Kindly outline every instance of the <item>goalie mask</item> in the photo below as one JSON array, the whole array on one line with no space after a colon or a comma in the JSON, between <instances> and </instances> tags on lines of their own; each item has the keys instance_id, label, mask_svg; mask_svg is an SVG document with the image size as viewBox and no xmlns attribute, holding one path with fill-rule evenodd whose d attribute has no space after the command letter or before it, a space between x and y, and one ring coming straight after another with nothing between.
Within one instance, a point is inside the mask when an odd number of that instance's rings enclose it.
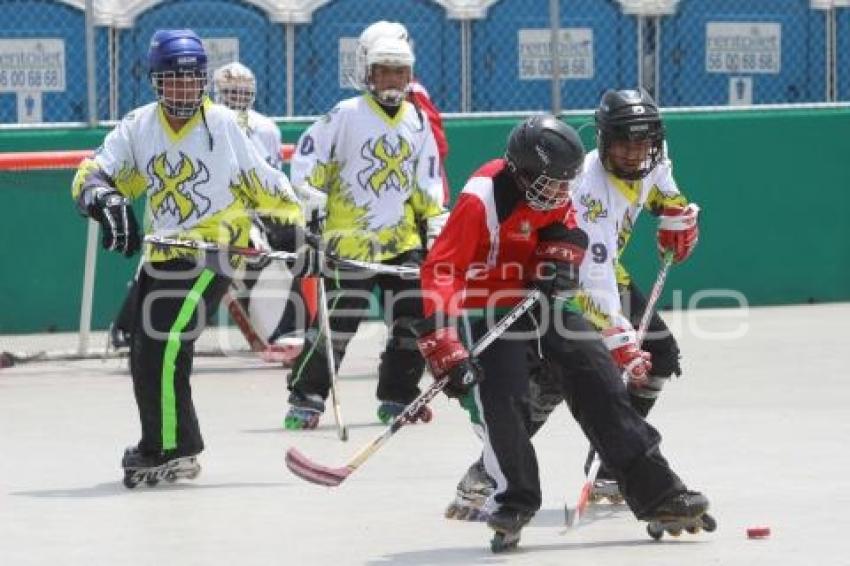
<instances>
[{"instance_id":1,"label":"goalie mask","mask_svg":"<svg viewBox=\"0 0 850 566\"><path fill-rule=\"evenodd\" d=\"M370 93L382 104L389 106L399 106L405 98L412 75L415 58L409 43L405 40L398 37L386 36L380 36L367 46L361 62L363 67L357 71L366 90ZM376 65L382 68L376 71Z\"/></svg>"},{"instance_id":2,"label":"goalie mask","mask_svg":"<svg viewBox=\"0 0 850 566\"><path fill-rule=\"evenodd\" d=\"M664 136L665 132L657 105L644 89L634 90L606 91L595 114L597 133L597 142L600 158L606 170L622 180L635 181L645 177L653 170L663 157Z\"/></svg>"},{"instance_id":3,"label":"goalie mask","mask_svg":"<svg viewBox=\"0 0 850 566\"><path fill-rule=\"evenodd\" d=\"M213 75L214 99L216 103L222 104L235 111L246 111L252 107L256 97L256 80L252 71L242 63L232 62L217 69Z\"/></svg>"},{"instance_id":4,"label":"goalie mask","mask_svg":"<svg viewBox=\"0 0 850 566\"><path fill-rule=\"evenodd\" d=\"M151 40L148 54L149 76L158 100L165 112L171 117L186 119L192 117L200 108L207 85L207 56L200 38L191 30L157 30Z\"/></svg>"},{"instance_id":5,"label":"goalie mask","mask_svg":"<svg viewBox=\"0 0 850 566\"><path fill-rule=\"evenodd\" d=\"M530 117L513 129L508 139L505 160L519 187L524 193L529 206L536 210L551 210L566 205L570 197L569 184L577 175L582 166L585 153L580 138L573 128L551 115L540 115Z\"/></svg>"}]
</instances>

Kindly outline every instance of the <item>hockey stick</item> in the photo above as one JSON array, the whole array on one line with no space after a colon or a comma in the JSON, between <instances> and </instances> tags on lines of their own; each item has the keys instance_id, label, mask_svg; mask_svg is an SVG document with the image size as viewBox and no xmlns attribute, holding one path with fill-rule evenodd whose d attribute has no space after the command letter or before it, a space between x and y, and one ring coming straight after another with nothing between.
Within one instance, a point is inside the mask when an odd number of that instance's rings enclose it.
<instances>
[{"instance_id":1,"label":"hockey stick","mask_svg":"<svg viewBox=\"0 0 850 566\"><path fill-rule=\"evenodd\" d=\"M371 456L394 434L403 426L413 419L448 383L448 376L435 381L400 413L384 431L363 447L343 467L333 468L316 463L292 446L286 451L285 462L290 471L297 476L309 482L330 487L338 486ZM540 297L540 290L533 290L478 341L470 352L474 356L479 355L537 302Z\"/></svg>"},{"instance_id":2,"label":"hockey stick","mask_svg":"<svg viewBox=\"0 0 850 566\"><path fill-rule=\"evenodd\" d=\"M248 344L251 351L259 355L264 362L271 363L281 363L285 367L289 367L300 351L302 346L291 344L270 344L264 337L260 335L243 306L235 296L232 288L223 295L222 301L227 309L229 314Z\"/></svg>"},{"instance_id":3,"label":"hockey stick","mask_svg":"<svg viewBox=\"0 0 850 566\"><path fill-rule=\"evenodd\" d=\"M264 352L268 349L269 345L265 339L259 335L244 308L239 302L230 289L222 296L222 301L226 307L231 318L237 326L253 352L260 353Z\"/></svg>"},{"instance_id":4,"label":"hockey stick","mask_svg":"<svg viewBox=\"0 0 850 566\"><path fill-rule=\"evenodd\" d=\"M185 240L153 235L145 235L144 242L156 246L164 246L177 247L215 253L224 253L253 258L265 258L275 260L294 261L299 257L296 253L280 251L268 251L247 247L221 245L216 243L197 240ZM363 261L327 255L327 259L344 268L365 270L378 274L386 274L404 277L418 277L419 269L415 267L400 265L389 265Z\"/></svg>"},{"instance_id":5,"label":"hockey stick","mask_svg":"<svg viewBox=\"0 0 850 566\"><path fill-rule=\"evenodd\" d=\"M636 337L637 346L640 347L644 339L657 302L662 292L673 257L672 252L667 251L663 257L662 264L650 294L647 300L646 306L642 315ZM571 512L567 507L567 514L566 527L571 528L576 526L586 511L588 506L592 489L601 466L601 461L598 452L594 450L592 462L574 508ZM623 372L622 378L624 382L628 382L628 374Z\"/></svg>"},{"instance_id":6,"label":"hockey stick","mask_svg":"<svg viewBox=\"0 0 850 566\"><path fill-rule=\"evenodd\" d=\"M317 314L319 318L318 322L321 330L321 334L324 334L325 350L325 354L330 374L330 390L333 408L334 417L337 425L337 433L340 441L348 441L348 430L342 418L337 379L338 374L333 349L328 307L328 300L324 277L318 277L318 289Z\"/></svg>"}]
</instances>

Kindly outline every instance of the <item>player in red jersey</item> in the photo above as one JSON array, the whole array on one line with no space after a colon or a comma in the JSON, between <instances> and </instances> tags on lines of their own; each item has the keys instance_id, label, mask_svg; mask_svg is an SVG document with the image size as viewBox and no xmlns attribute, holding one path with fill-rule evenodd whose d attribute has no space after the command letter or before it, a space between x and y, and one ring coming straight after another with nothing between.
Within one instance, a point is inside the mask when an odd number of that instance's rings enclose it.
<instances>
[{"instance_id":1,"label":"player in red jersey","mask_svg":"<svg viewBox=\"0 0 850 566\"><path fill-rule=\"evenodd\" d=\"M632 409L611 352L591 325L571 306L578 283L578 269L587 246L587 235L576 226L568 188L582 166L585 151L575 131L551 115L529 117L511 132L505 157L486 163L468 181L441 235L436 240L420 270L426 319L417 327L420 348L435 378L449 377L448 394L460 398L483 442L483 466L495 485L486 507L488 525L497 533L491 546L495 552L517 545L520 530L542 505L536 454L530 441L529 396L529 353L535 351L551 361L574 369L564 381L572 413L619 479L628 503L639 518L653 520L659 517L698 520L709 507L705 496L687 490L658 450L660 435ZM543 295L538 313L521 318L477 359L472 358L458 328L465 328L467 342L479 339L499 316L498 312L519 302L535 286ZM624 340L616 354L619 358L644 356L634 344Z\"/></svg>"}]
</instances>

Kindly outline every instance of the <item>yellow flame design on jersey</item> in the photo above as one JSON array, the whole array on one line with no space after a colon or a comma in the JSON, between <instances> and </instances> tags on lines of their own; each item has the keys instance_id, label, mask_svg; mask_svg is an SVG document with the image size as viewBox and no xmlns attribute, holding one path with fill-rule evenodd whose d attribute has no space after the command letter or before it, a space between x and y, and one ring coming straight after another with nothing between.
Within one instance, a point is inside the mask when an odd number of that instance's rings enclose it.
<instances>
[{"instance_id":1,"label":"yellow flame design on jersey","mask_svg":"<svg viewBox=\"0 0 850 566\"><path fill-rule=\"evenodd\" d=\"M199 161L197 169L190 157L180 151L180 161L176 166L172 166L168 161L164 152L152 160L148 167L151 177L160 181L161 187L150 193L150 204L152 212L157 216L169 211L173 211L175 206L182 224L199 208L193 197L192 189L184 191L180 189L186 188L187 182L195 180L201 172L206 171L205 165Z\"/></svg>"},{"instance_id":2,"label":"yellow flame design on jersey","mask_svg":"<svg viewBox=\"0 0 850 566\"><path fill-rule=\"evenodd\" d=\"M309 185L318 190L326 191L331 194L340 188L340 179L339 174L341 167L341 163L335 161L331 161L324 163L318 160L306 180Z\"/></svg>"},{"instance_id":3,"label":"yellow flame design on jersey","mask_svg":"<svg viewBox=\"0 0 850 566\"><path fill-rule=\"evenodd\" d=\"M585 221L595 223L598 218L607 218L608 214L607 209L604 209L601 200L592 198L589 194L585 194L580 197L580 202L586 209L582 216Z\"/></svg>"},{"instance_id":4,"label":"yellow flame design on jersey","mask_svg":"<svg viewBox=\"0 0 850 566\"><path fill-rule=\"evenodd\" d=\"M657 216L661 214L664 208L669 207L687 207L688 201L681 193L673 194L664 194L657 185L653 185L649 192L645 206L653 214Z\"/></svg>"},{"instance_id":5,"label":"yellow flame design on jersey","mask_svg":"<svg viewBox=\"0 0 850 566\"><path fill-rule=\"evenodd\" d=\"M584 317L598 329L603 329L611 326L611 319L593 299L590 293L582 287L575 296L575 300Z\"/></svg>"},{"instance_id":6,"label":"yellow flame design on jersey","mask_svg":"<svg viewBox=\"0 0 850 566\"><path fill-rule=\"evenodd\" d=\"M364 187L371 188L376 195L383 189L391 187L400 190L408 187L411 183L411 176L407 171L406 163L412 154L411 144L402 136L398 137L398 146L394 147L388 140L386 134L381 136L370 146L368 140L364 145L361 152L364 158L370 161L370 165L358 174L358 179ZM378 160L377 170L374 163L370 156Z\"/></svg>"}]
</instances>

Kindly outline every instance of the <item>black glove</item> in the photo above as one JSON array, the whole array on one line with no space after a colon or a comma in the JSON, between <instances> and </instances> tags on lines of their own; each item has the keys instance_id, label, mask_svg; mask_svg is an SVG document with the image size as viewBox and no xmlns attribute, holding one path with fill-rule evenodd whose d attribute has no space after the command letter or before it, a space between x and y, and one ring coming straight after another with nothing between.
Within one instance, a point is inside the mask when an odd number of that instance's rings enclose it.
<instances>
[{"instance_id":1,"label":"black glove","mask_svg":"<svg viewBox=\"0 0 850 566\"><path fill-rule=\"evenodd\" d=\"M588 245L588 236L583 230L577 228L571 229L560 223L555 223L541 229L538 233L538 243L534 253L534 284L545 295L552 296L565 292L575 291L579 285L579 269Z\"/></svg>"},{"instance_id":2,"label":"black glove","mask_svg":"<svg viewBox=\"0 0 850 566\"><path fill-rule=\"evenodd\" d=\"M467 349L460 340L456 328L452 326L436 326L436 317L432 316L414 325L413 329L417 336L417 344L430 369L433 376L437 380L448 376L448 382L443 390L447 396L458 398L465 396L474 385L482 381L484 377L484 372L477 360L471 356Z\"/></svg>"},{"instance_id":3,"label":"black glove","mask_svg":"<svg viewBox=\"0 0 850 566\"><path fill-rule=\"evenodd\" d=\"M285 223L271 217L264 216L259 218L266 236L267 241L272 250L294 253L298 256L291 261L287 261L287 265L293 277L298 278L313 276L320 274L318 254L315 247L315 241L300 225Z\"/></svg>"},{"instance_id":4,"label":"black glove","mask_svg":"<svg viewBox=\"0 0 850 566\"><path fill-rule=\"evenodd\" d=\"M128 199L115 190L105 188L96 192L93 204L89 206L89 216L100 223L102 230L102 245L104 249L121 252L125 257L130 257L140 250L141 242L139 227Z\"/></svg>"},{"instance_id":5,"label":"black glove","mask_svg":"<svg viewBox=\"0 0 850 566\"><path fill-rule=\"evenodd\" d=\"M261 216L258 219L264 233L267 241L272 250L290 252L294 252L300 243L304 243L303 229L294 224L287 223L283 223L278 219L266 216Z\"/></svg>"}]
</instances>

